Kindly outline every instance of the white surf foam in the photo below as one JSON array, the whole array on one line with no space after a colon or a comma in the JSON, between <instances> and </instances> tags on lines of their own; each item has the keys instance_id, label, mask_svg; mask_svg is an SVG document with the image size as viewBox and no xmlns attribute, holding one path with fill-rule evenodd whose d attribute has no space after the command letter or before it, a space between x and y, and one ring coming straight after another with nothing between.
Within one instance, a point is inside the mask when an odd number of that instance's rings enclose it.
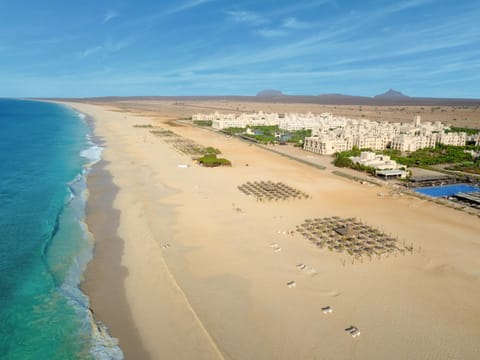
<instances>
[{"instance_id":1,"label":"white surf foam","mask_svg":"<svg viewBox=\"0 0 480 360\"><path fill-rule=\"evenodd\" d=\"M80 156L91 161L87 165L87 167L90 167L101 160L103 151L104 148L93 142L91 137L90 134L87 134L86 137L88 147L80 152Z\"/></svg>"},{"instance_id":2,"label":"white surf foam","mask_svg":"<svg viewBox=\"0 0 480 360\"><path fill-rule=\"evenodd\" d=\"M97 360L120 360L124 359L123 353L118 344L118 340L109 334L107 326L99 321L95 320L93 312L91 310L88 296L79 289L79 285L83 277L83 274L89 262L93 257L93 235L89 232L87 224L83 220L85 213L85 205L88 198L87 178L92 166L100 160L102 155L103 147L99 146L92 141L90 134L86 134L87 148L80 152L80 156L89 160L89 163L85 165L82 173L77 175L69 184L70 195L69 204L75 201L80 201L83 206L83 212L79 214L79 223L83 231L85 244L86 245L83 249L76 257L61 287L62 291L72 306L77 312L79 316L85 320L84 326L91 335L91 345L90 352L93 358ZM84 122L87 117L79 112L79 116Z\"/></svg>"}]
</instances>

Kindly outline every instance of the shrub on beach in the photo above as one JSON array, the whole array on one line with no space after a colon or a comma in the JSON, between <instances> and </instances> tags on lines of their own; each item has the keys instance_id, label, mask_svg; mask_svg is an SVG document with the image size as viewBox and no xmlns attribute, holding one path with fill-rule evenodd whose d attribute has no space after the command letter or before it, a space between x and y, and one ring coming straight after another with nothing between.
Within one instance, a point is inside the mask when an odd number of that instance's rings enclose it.
<instances>
[{"instance_id":1,"label":"shrub on beach","mask_svg":"<svg viewBox=\"0 0 480 360\"><path fill-rule=\"evenodd\" d=\"M199 163L204 166L207 167L227 166L231 166L231 162L229 160L222 158L217 158L217 154L207 154L202 157L198 159Z\"/></svg>"},{"instance_id":2,"label":"shrub on beach","mask_svg":"<svg viewBox=\"0 0 480 360\"><path fill-rule=\"evenodd\" d=\"M212 147L207 147L202 150L202 151L204 155L217 155L221 154L221 151L219 149Z\"/></svg>"}]
</instances>

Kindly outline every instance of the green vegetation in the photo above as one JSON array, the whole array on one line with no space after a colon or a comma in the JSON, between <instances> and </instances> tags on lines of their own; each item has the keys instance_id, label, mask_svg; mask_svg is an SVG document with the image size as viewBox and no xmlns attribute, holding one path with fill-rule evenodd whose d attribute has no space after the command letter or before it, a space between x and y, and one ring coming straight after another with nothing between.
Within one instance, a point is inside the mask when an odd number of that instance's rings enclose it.
<instances>
[{"instance_id":1,"label":"green vegetation","mask_svg":"<svg viewBox=\"0 0 480 360\"><path fill-rule=\"evenodd\" d=\"M334 162L333 162L335 166L340 167L351 167L353 164L352 160L348 157L343 155L343 153L337 153L335 156Z\"/></svg>"},{"instance_id":2,"label":"green vegetation","mask_svg":"<svg viewBox=\"0 0 480 360\"><path fill-rule=\"evenodd\" d=\"M251 126L253 127L248 127L255 133L253 134L244 134L245 136L256 140L260 143L265 144L272 144L278 141L277 140L276 134L280 132L280 130L278 126Z\"/></svg>"},{"instance_id":3,"label":"green vegetation","mask_svg":"<svg viewBox=\"0 0 480 360\"><path fill-rule=\"evenodd\" d=\"M229 160L222 158L218 158L217 155L221 154L220 150L213 147L205 147L207 148L203 148L201 152L203 155L202 157L198 159L199 163L206 167L229 166L231 166L231 162Z\"/></svg>"},{"instance_id":4,"label":"green vegetation","mask_svg":"<svg viewBox=\"0 0 480 360\"><path fill-rule=\"evenodd\" d=\"M369 149L365 149L361 150L355 147L349 151L340 152L335 154L335 158L333 164L338 167L345 167L375 175L375 168L355 163L349 158L355 156L360 156L361 151L370 151Z\"/></svg>"},{"instance_id":5,"label":"green vegetation","mask_svg":"<svg viewBox=\"0 0 480 360\"><path fill-rule=\"evenodd\" d=\"M465 150L469 150L478 151L476 152L480 151L480 145L474 145L470 144L472 145L467 145L465 146Z\"/></svg>"},{"instance_id":6,"label":"green vegetation","mask_svg":"<svg viewBox=\"0 0 480 360\"><path fill-rule=\"evenodd\" d=\"M217 155L213 154L207 154L202 157L198 159L199 163L206 167L228 166L231 166L231 162L228 160L224 158L217 158Z\"/></svg>"},{"instance_id":7,"label":"green vegetation","mask_svg":"<svg viewBox=\"0 0 480 360\"><path fill-rule=\"evenodd\" d=\"M459 127L454 127L452 126L448 132L464 132L468 135L475 135L479 133L480 133L480 129L476 129Z\"/></svg>"},{"instance_id":8,"label":"green vegetation","mask_svg":"<svg viewBox=\"0 0 480 360\"><path fill-rule=\"evenodd\" d=\"M310 137L312 134L312 130L310 129L301 129L303 130L293 131L288 133L292 136L291 137L287 142L291 143L300 144L301 141L302 145L306 137Z\"/></svg>"},{"instance_id":9,"label":"green vegetation","mask_svg":"<svg viewBox=\"0 0 480 360\"><path fill-rule=\"evenodd\" d=\"M405 166L425 166L443 164L456 164L471 163L473 162L472 155L463 151L466 149L476 150L477 147L463 146L438 145L433 148L427 148L418 150L406 155L402 155L400 151L391 149L384 150L379 153L385 155L389 155L391 159ZM373 151L369 149L361 149L355 148L349 151L345 151L335 154L334 165L340 167L347 167L358 170L374 173L373 169L353 163L349 158L353 156L359 156L361 151Z\"/></svg>"},{"instance_id":10,"label":"green vegetation","mask_svg":"<svg viewBox=\"0 0 480 360\"><path fill-rule=\"evenodd\" d=\"M194 120L193 123L199 126L206 127L211 127L212 125L212 121L210 120Z\"/></svg>"},{"instance_id":11,"label":"green vegetation","mask_svg":"<svg viewBox=\"0 0 480 360\"><path fill-rule=\"evenodd\" d=\"M223 130L223 132L227 133L231 135L234 135L241 134L246 131L245 130L244 128L235 127L231 127Z\"/></svg>"},{"instance_id":12,"label":"green vegetation","mask_svg":"<svg viewBox=\"0 0 480 360\"><path fill-rule=\"evenodd\" d=\"M392 159L403 165L410 166L424 166L440 164L450 164L461 163L467 161L472 161L472 155L464 152L465 148L466 147L442 145L438 145L434 148L428 148L420 149L405 156L401 156L398 151L392 150L387 150L382 152L383 154L390 155Z\"/></svg>"},{"instance_id":13,"label":"green vegetation","mask_svg":"<svg viewBox=\"0 0 480 360\"><path fill-rule=\"evenodd\" d=\"M250 128L255 131L255 130L259 131L263 133L271 133L276 131L280 131L279 127L276 125L264 125L262 126L247 126L247 128Z\"/></svg>"},{"instance_id":14,"label":"green vegetation","mask_svg":"<svg viewBox=\"0 0 480 360\"><path fill-rule=\"evenodd\" d=\"M221 154L221 151L219 149L211 147L207 147L203 149L202 152L205 155L217 155Z\"/></svg>"},{"instance_id":15,"label":"green vegetation","mask_svg":"<svg viewBox=\"0 0 480 360\"><path fill-rule=\"evenodd\" d=\"M480 158L479 158L475 161L469 161L460 163L446 168L447 170L451 170L464 172L473 174L480 175Z\"/></svg>"},{"instance_id":16,"label":"green vegetation","mask_svg":"<svg viewBox=\"0 0 480 360\"><path fill-rule=\"evenodd\" d=\"M305 137L311 136L311 130L287 131L279 129L279 127L275 125L276 126L249 126L246 128L229 128L222 130L226 133L233 135L242 135L249 138L253 139L262 144L275 144L281 142L291 143L296 144L303 144ZM247 134L247 129L249 132L253 132L253 134Z\"/></svg>"},{"instance_id":17,"label":"green vegetation","mask_svg":"<svg viewBox=\"0 0 480 360\"><path fill-rule=\"evenodd\" d=\"M397 158L403 157L401 151L393 149L386 149L382 151L381 150L381 154L390 156L392 159Z\"/></svg>"},{"instance_id":18,"label":"green vegetation","mask_svg":"<svg viewBox=\"0 0 480 360\"><path fill-rule=\"evenodd\" d=\"M354 149L348 151L340 152L334 154L334 159L333 164L338 167L346 167L353 168L354 164L350 158L350 157L359 156L362 150L359 149L356 147L352 148ZM363 150L364 151L369 151L367 150Z\"/></svg>"}]
</instances>

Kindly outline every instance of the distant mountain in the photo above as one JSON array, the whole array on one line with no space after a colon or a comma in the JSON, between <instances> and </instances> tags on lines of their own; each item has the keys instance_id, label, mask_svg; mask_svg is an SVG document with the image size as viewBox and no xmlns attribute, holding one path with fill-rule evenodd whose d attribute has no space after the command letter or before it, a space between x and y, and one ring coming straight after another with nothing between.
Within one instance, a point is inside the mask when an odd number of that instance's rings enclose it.
<instances>
[{"instance_id":1,"label":"distant mountain","mask_svg":"<svg viewBox=\"0 0 480 360\"><path fill-rule=\"evenodd\" d=\"M316 96L321 97L327 98L328 97L336 98L347 97L351 97L351 95L342 94L338 93L327 93L325 94L320 94Z\"/></svg>"},{"instance_id":2,"label":"distant mountain","mask_svg":"<svg viewBox=\"0 0 480 360\"><path fill-rule=\"evenodd\" d=\"M261 91L256 94L257 97L275 97L284 96L284 94L282 92L282 91L271 89L267 89Z\"/></svg>"},{"instance_id":3,"label":"distant mountain","mask_svg":"<svg viewBox=\"0 0 480 360\"><path fill-rule=\"evenodd\" d=\"M403 99L407 99L410 97L405 95L399 91L393 90L394 89L390 89L384 93L374 96L374 99L390 99L394 100Z\"/></svg>"},{"instance_id":4,"label":"distant mountain","mask_svg":"<svg viewBox=\"0 0 480 360\"><path fill-rule=\"evenodd\" d=\"M480 106L480 99L444 98L410 97L405 95L398 91L391 89L384 93L373 97L367 96L357 96L335 93L330 93L315 95L287 95L278 90L273 89L260 91L256 96L231 96L227 95L219 96L140 96L108 97L65 99L58 98L49 100L62 100L86 102L95 101L104 102L127 101L157 101L161 100L176 101L217 100L248 101L263 103L267 102L278 103L284 102L293 103L335 105L367 105L382 106L386 105L393 106L467 106Z\"/></svg>"},{"instance_id":5,"label":"distant mountain","mask_svg":"<svg viewBox=\"0 0 480 360\"><path fill-rule=\"evenodd\" d=\"M317 98L326 99L346 99L363 98L367 98L363 96L348 95L346 94L334 93L330 93L328 94L323 94L317 95Z\"/></svg>"}]
</instances>

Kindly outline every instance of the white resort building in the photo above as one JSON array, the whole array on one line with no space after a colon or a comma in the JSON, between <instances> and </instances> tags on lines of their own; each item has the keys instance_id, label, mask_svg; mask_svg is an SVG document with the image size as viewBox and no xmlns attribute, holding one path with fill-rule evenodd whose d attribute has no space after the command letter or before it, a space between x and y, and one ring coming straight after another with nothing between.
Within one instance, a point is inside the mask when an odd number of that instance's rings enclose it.
<instances>
[{"instance_id":1,"label":"white resort building","mask_svg":"<svg viewBox=\"0 0 480 360\"><path fill-rule=\"evenodd\" d=\"M378 176L384 177L385 179L392 178L400 178L404 179L408 176L408 172L405 166L397 163L396 161L391 159L388 155L377 154L373 152L369 152L361 152L360 156L350 158L354 163L374 168L376 170L375 173Z\"/></svg>"},{"instance_id":2,"label":"white resort building","mask_svg":"<svg viewBox=\"0 0 480 360\"><path fill-rule=\"evenodd\" d=\"M276 113L265 113L261 111L257 113L250 113L232 114L234 113L222 114L216 112L212 114L194 114L191 119L195 121L202 120L207 120L212 121L212 127L219 130L232 127L245 128L248 126L254 126L275 125L284 130L289 131L293 131L307 129L317 129L329 123L335 124L339 124L338 120L332 122L333 116L329 113L325 113L318 115L310 113L303 114L291 113L282 114ZM342 125L345 122L341 121Z\"/></svg>"},{"instance_id":3,"label":"white resort building","mask_svg":"<svg viewBox=\"0 0 480 360\"><path fill-rule=\"evenodd\" d=\"M331 155L338 152L350 150L354 147L362 149L382 150L387 148L391 148L396 150L412 152L422 148L433 147L437 144L463 146L466 144L467 136L465 132L448 132L451 128L439 122L432 123L430 122L421 123L420 116L416 116L412 123L396 123L378 122L366 120L347 119L343 126L328 127L328 131L325 127L320 127L313 132L311 137L306 138L304 144L304 149L324 155Z\"/></svg>"},{"instance_id":4,"label":"white resort building","mask_svg":"<svg viewBox=\"0 0 480 360\"><path fill-rule=\"evenodd\" d=\"M364 151L366 152L361 152L360 156L354 157L349 157L353 162L365 166L372 167L378 170L396 170L404 167L403 165L399 166L396 161L391 159L389 155L383 155L372 152Z\"/></svg>"},{"instance_id":5,"label":"white resort building","mask_svg":"<svg viewBox=\"0 0 480 360\"><path fill-rule=\"evenodd\" d=\"M191 120L211 120L213 128L220 130L233 127L244 128L251 126L278 125L281 130L292 131L306 129L312 130L312 136L305 139L304 144L305 150L324 155L331 155L335 153L350 150L354 147L361 149L383 150L389 148L405 152L412 152L422 148L433 147L437 144L464 146L467 140L467 134L463 132L450 132L450 127L438 122L422 122L420 116L415 116L411 123L394 123L374 121L363 119L353 119L334 115L330 113L315 114L309 113L304 114L294 113L279 114L275 113L265 113L261 111L256 113L224 114L216 112L212 114L194 114Z\"/></svg>"},{"instance_id":6,"label":"white resort building","mask_svg":"<svg viewBox=\"0 0 480 360\"><path fill-rule=\"evenodd\" d=\"M413 135L401 134L394 137L391 142L391 149L398 150L404 152L412 152L422 148L433 147L437 144L437 137L435 134L425 135Z\"/></svg>"}]
</instances>

